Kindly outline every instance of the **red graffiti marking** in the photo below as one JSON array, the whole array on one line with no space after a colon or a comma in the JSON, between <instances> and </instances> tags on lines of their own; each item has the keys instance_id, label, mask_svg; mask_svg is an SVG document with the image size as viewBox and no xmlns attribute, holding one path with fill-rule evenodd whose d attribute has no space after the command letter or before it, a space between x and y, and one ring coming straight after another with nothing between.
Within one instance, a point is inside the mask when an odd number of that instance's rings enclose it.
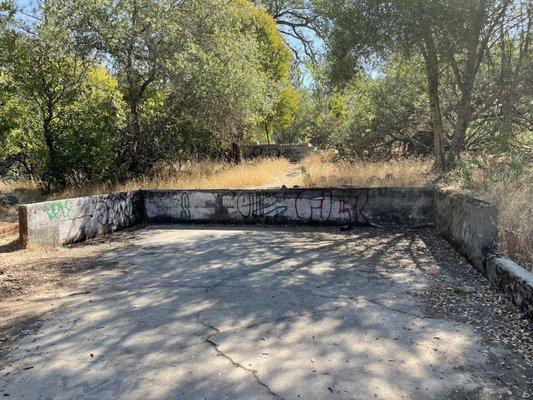
<instances>
[{"instance_id":1,"label":"red graffiti marking","mask_svg":"<svg viewBox=\"0 0 533 400\"><path fill-rule=\"evenodd\" d=\"M339 199L339 215L347 214L348 215L348 219L347 217L349 223L352 223L352 213L350 207L349 200L345 199Z\"/></svg>"},{"instance_id":2,"label":"red graffiti marking","mask_svg":"<svg viewBox=\"0 0 533 400\"><path fill-rule=\"evenodd\" d=\"M368 201L368 193L364 193L364 202L361 201L361 193L357 193L355 196L355 203L354 207L356 215L355 217L355 221L353 222L358 222L362 223L369 224L369 220L367 218L364 214L363 211Z\"/></svg>"},{"instance_id":3,"label":"red graffiti marking","mask_svg":"<svg viewBox=\"0 0 533 400\"><path fill-rule=\"evenodd\" d=\"M368 193L360 194L362 193L356 193L352 202L353 206L352 208L350 199L342 198L338 199L339 205L339 216L346 216L347 223L360 223L369 224L368 218L364 215L363 211L368 201Z\"/></svg>"},{"instance_id":4,"label":"red graffiti marking","mask_svg":"<svg viewBox=\"0 0 533 400\"><path fill-rule=\"evenodd\" d=\"M296 196L295 201L295 210L297 218L309 221L318 221L327 222L332 220L343 221L350 223L370 224L370 223L364 211L368 201L368 193L355 193L354 198L344 198L334 199L333 191L329 190L321 192L319 196L313 196L311 191L303 191Z\"/></svg>"},{"instance_id":5,"label":"red graffiti marking","mask_svg":"<svg viewBox=\"0 0 533 400\"><path fill-rule=\"evenodd\" d=\"M329 221L332 212L333 198L331 191L322 191L321 196L315 196L308 197L302 196L308 192L307 191L303 191L297 195L295 199L295 209L297 218L312 221L316 220L319 221Z\"/></svg>"}]
</instances>

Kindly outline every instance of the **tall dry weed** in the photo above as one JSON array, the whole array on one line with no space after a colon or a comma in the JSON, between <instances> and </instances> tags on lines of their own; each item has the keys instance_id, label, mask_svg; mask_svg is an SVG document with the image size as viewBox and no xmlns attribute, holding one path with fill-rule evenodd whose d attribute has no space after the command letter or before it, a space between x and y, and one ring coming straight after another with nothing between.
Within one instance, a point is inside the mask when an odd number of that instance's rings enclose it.
<instances>
[{"instance_id":1,"label":"tall dry weed","mask_svg":"<svg viewBox=\"0 0 533 400\"><path fill-rule=\"evenodd\" d=\"M111 192L130 191L140 189L241 189L263 185L284 175L290 164L288 160L281 158L266 158L255 160L248 160L236 165L231 163L210 161L196 162L190 162L179 168L166 164L156 166L152 175L130 180L126 182L112 185L104 184L88 187L75 187L50 195L47 199L55 199L85 196Z\"/></svg>"},{"instance_id":2,"label":"tall dry weed","mask_svg":"<svg viewBox=\"0 0 533 400\"><path fill-rule=\"evenodd\" d=\"M496 157L473 158L466 155L461 164L447 179L452 188L465 191L469 194L498 206L499 214L498 219L499 247L502 252L529 270L533 271L533 165L525 159L518 160L507 157Z\"/></svg>"},{"instance_id":3,"label":"tall dry weed","mask_svg":"<svg viewBox=\"0 0 533 400\"><path fill-rule=\"evenodd\" d=\"M335 161L331 154L318 153L311 155L302 161L304 176L304 186L309 187L335 187L346 186L369 187L394 187L425 186L431 177L432 160L422 159L403 159L377 162L369 161Z\"/></svg>"}]
</instances>

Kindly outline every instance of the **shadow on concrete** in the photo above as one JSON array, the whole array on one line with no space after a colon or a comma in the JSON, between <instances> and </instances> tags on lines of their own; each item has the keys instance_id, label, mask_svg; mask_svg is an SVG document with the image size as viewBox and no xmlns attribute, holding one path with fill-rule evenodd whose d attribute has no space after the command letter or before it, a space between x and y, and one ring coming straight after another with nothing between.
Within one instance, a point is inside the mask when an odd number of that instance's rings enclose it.
<instances>
[{"instance_id":1,"label":"shadow on concrete","mask_svg":"<svg viewBox=\"0 0 533 400\"><path fill-rule=\"evenodd\" d=\"M469 267L433 230L385 230L370 227L340 234L335 229L181 226L153 226L140 232L134 245L103 254L95 272L94 279L45 319L40 329L24 338L6 358L8 374L0 390L17 398L64 398L275 399L400 399L474 399L507 392L505 381L493 380L497 373L486 355L503 351L484 344L463 318L452 311L440 315L425 294L438 281L451 287L464 284L456 270ZM485 290L475 270L467 283L477 290Z\"/></svg>"}]
</instances>

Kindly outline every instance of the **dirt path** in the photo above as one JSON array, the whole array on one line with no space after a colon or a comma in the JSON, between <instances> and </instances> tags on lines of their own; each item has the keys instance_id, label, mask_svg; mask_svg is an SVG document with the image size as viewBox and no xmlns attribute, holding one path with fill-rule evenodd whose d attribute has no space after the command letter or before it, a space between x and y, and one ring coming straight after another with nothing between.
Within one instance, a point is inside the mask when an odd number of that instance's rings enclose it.
<instances>
[{"instance_id":1,"label":"dirt path","mask_svg":"<svg viewBox=\"0 0 533 400\"><path fill-rule=\"evenodd\" d=\"M261 189L280 188L284 186L290 188L297 186L301 187L303 184L303 175L301 165L297 163L293 164L291 163L290 167L288 168L286 172L283 176L264 185L259 187L254 187L254 189Z\"/></svg>"},{"instance_id":2,"label":"dirt path","mask_svg":"<svg viewBox=\"0 0 533 400\"><path fill-rule=\"evenodd\" d=\"M135 232L128 230L68 247L50 248L33 247L29 249L20 249L18 242L18 235L13 234L0 237L0 358L8 348L46 313L57 308L77 292L79 288L99 274L111 272L109 266L115 266L118 262L101 259L103 255L128 245Z\"/></svg>"}]
</instances>

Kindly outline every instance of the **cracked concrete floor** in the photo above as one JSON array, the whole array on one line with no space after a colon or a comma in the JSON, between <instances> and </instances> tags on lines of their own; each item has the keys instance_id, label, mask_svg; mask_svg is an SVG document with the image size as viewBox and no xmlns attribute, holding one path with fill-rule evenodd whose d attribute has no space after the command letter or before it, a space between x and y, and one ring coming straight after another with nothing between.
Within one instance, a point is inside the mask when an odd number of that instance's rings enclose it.
<instances>
[{"instance_id":1,"label":"cracked concrete floor","mask_svg":"<svg viewBox=\"0 0 533 400\"><path fill-rule=\"evenodd\" d=\"M108 251L102 259L105 266L79 285L79 290L55 310L43 316L0 362L0 394L13 399L452 399L522 398L529 395L531 371L530 353L497 340L490 333L490 320L469 312L478 308L499 320L503 312L520 319L517 311L506 311L485 280L430 229L413 231L364 229L341 233L334 229L238 227L154 226L137 231L132 245ZM455 296L450 288L466 286L470 297L450 298L451 309L446 309L435 297Z\"/></svg>"}]
</instances>

